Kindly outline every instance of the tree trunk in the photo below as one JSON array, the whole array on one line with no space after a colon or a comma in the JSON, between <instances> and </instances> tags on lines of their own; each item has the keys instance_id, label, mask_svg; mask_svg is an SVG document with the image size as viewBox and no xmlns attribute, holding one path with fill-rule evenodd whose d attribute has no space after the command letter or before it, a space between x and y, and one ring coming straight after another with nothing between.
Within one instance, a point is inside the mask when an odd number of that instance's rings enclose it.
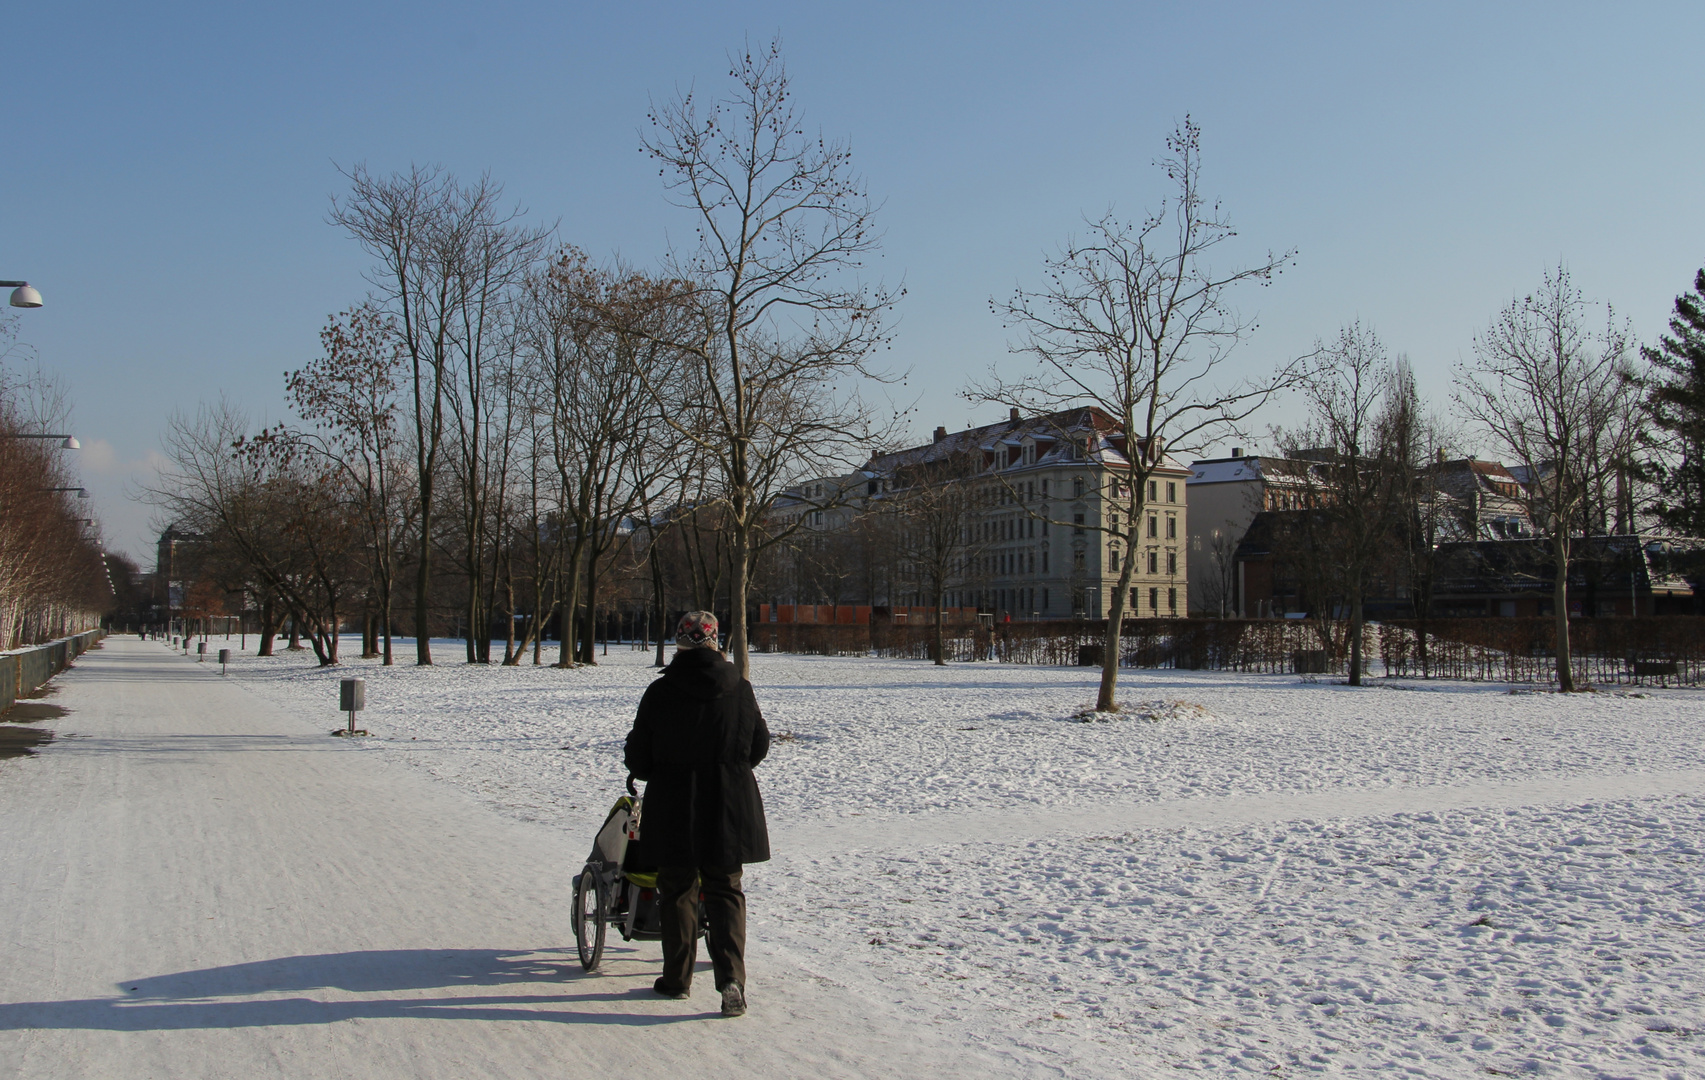
<instances>
[{"instance_id":1,"label":"tree trunk","mask_svg":"<svg viewBox=\"0 0 1705 1080\"><path fill-rule=\"evenodd\" d=\"M565 563L566 571L569 576L566 589L561 592L559 661L556 666L566 668L574 667L577 654L578 612L580 597L580 562L586 540L577 538Z\"/></svg>"},{"instance_id":2,"label":"tree trunk","mask_svg":"<svg viewBox=\"0 0 1705 1080\"><path fill-rule=\"evenodd\" d=\"M729 635L728 645L741 678L750 679L751 668L747 637L746 612L749 575L750 524L737 520L734 531L733 544L734 548L731 572Z\"/></svg>"},{"instance_id":3,"label":"tree trunk","mask_svg":"<svg viewBox=\"0 0 1705 1080\"><path fill-rule=\"evenodd\" d=\"M1137 556L1133 542L1124 544L1123 562L1118 583L1110 599L1102 665L1102 672L1096 706L1097 712L1111 712L1115 710L1119 659L1125 603ZM1136 514L1131 517L1132 536L1136 536L1137 524L1141 519L1142 506L1138 506Z\"/></svg>"},{"instance_id":4,"label":"tree trunk","mask_svg":"<svg viewBox=\"0 0 1705 1080\"><path fill-rule=\"evenodd\" d=\"M387 567L381 586L380 610L379 615L382 638L382 666L393 666L392 617L392 579Z\"/></svg>"},{"instance_id":5,"label":"tree trunk","mask_svg":"<svg viewBox=\"0 0 1705 1080\"><path fill-rule=\"evenodd\" d=\"M586 572L585 628L581 638L578 652L582 663L588 665L596 665L595 645L597 618L597 565L599 553L597 543L588 544Z\"/></svg>"},{"instance_id":6,"label":"tree trunk","mask_svg":"<svg viewBox=\"0 0 1705 1080\"><path fill-rule=\"evenodd\" d=\"M423 476L421 481L423 490L421 498L421 540L416 578L416 586L414 630L416 641L417 666L430 666L432 662L430 646L429 595L431 581L430 564L431 536L430 532L431 518L430 512L431 490L430 478Z\"/></svg>"},{"instance_id":7,"label":"tree trunk","mask_svg":"<svg viewBox=\"0 0 1705 1080\"><path fill-rule=\"evenodd\" d=\"M1350 665L1349 686L1362 686L1363 640L1363 628L1362 591L1359 582L1351 584L1349 600L1349 661Z\"/></svg>"},{"instance_id":8,"label":"tree trunk","mask_svg":"<svg viewBox=\"0 0 1705 1080\"><path fill-rule=\"evenodd\" d=\"M933 659L935 666L945 666L945 638L943 622L943 610L945 606L945 584L938 583L934 596L935 605L934 620L934 629L932 643Z\"/></svg>"},{"instance_id":9,"label":"tree trunk","mask_svg":"<svg viewBox=\"0 0 1705 1080\"><path fill-rule=\"evenodd\" d=\"M1554 588L1554 648L1559 691L1567 693L1574 692L1576 688L1572 673L1570 650L1570 633L1567 594L1569 555L1570 544L1566 535L1555 535L1552 542L1556 569Z\"/></svg>"},{"instance_id":10,"label":"tree trunk","mask_svg":"<svg viewBox=\"0 0 1705 1080\"><path fill-rule=\"evenodd\" d=\"M261 604L259 639L257 656L270 657L274 655L274 640L277 629L274 604L271 599L265 599Z\"/></svg>"},{"instance_id":11,"label":"tree trunk","mask_svg":"<svg viewBox=\"0 0 1705 1080\"><path fill-rule=\"evenodd\" d=\"M656 645L654 666L660 668L665 666L664 636L667 612L664 582L661 565L657 557L657 537L653 535L648 558L651 565L653 584L653 602L655 615Z\"/></svg>"}]
</instances>

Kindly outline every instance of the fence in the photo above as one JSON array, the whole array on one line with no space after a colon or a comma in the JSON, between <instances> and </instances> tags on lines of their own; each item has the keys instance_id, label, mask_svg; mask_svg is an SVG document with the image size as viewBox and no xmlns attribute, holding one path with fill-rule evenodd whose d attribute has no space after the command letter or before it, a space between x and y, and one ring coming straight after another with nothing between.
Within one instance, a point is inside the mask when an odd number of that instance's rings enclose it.
<instances>
[{"instance_id":1,"label":"fence","mask_svg":"<svg viewBox=\"0 0 1705 1080\"><path fill-rule=\"evenodd\" d=\"M1394 621L1368 625L1363 643L1367 674L1533 683L1555 682L1550 618L1472 618ZM1345 624L1331 626L1331 648L1322 641L1315 623L1299 620L1127 620L1121 641L1122 666L1274 674L1295 672L1342 675L1348 670ZM1578 680L1597 684L1705 685L1705 619L1694 615L1632 619L1571 619L1571 652ZM963 623L944 627L945 658L950 662L983 661L1045 665L1100 664L1106 621L1081 620L987 625ZM930 658L935 627L915 624L830 625L754 623L750 630L753 651L835 656L876 656L921 660Z\"/></svg>"},{"instance_id":2,"label":"fence","mask_svg":"<svg viewBox=\"0 0 1705 1080\"><path fill-rule=\"evenodd\" d=\"M1131 619L1124 623L1121 665L1134 667L1230 670L1257 673L1277 673L1295 671L1300 664L1316 670L1342 670L1342 657L1329 657L1313 627L1296 621L1244 620ZM1053 665L1099 664L1107 627L1104 620L947 625L944 629L945 658L951 662L993 660L1009 663ZM753 651L838 656L876 656L906 659L930 659L935 627L916 624L827 625L754 623L750 631Z\"/></svg>"},{"instance_id":3,"label":"fence","mask_svg":"<svg viewBox=\"0 0 1705 1080\"><path fill-rule=\"evenodd\" d=\"M1480 618L1391 621L1378 627L1379 650L1388 675L1530 683L1555 682L1554 621L1550 616L1525 618ZM1697 616L1666 616L1649 618L1570 618L1570 660L1577 681L1605 685L1700 685L1705 682L1705 619Z\"/></svg>"},{"instance_id":4,"label":"fence","mask_svg":"<svg viewBox=\"0 0 1705 1080\"><path fill-rule=\"evenodd\" d=\"M35 690L68 666L73 659L85 652L104 635L101 630L93 630L38 646L0 654L0 713L8 708L19 698Z\"/></svg>"}]
</instances>

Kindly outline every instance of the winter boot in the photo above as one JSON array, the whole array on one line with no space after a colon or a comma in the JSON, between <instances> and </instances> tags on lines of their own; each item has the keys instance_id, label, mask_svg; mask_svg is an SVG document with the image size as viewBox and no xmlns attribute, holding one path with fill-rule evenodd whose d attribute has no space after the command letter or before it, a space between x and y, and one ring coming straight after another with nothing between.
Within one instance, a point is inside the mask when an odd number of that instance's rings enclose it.
<instances>
[{"instance_id":1,"label":"winter boot","mask_svg":"<svg viewBox=\"0 0 1705 1080\"><path fill-rule=\"evenodd\" d=\"M737 1017L746 1014L747 1006L741 984L731 982L724 987L721 994L721 1014L725 1017Z\"/></svg>"}]
</instances>

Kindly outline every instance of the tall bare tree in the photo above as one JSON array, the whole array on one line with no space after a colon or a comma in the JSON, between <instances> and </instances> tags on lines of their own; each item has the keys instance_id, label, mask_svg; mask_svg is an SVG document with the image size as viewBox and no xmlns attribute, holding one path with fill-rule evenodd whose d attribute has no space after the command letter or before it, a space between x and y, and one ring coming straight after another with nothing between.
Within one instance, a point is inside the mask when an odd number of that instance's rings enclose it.
<instances>
[{"instance_id":1,"label":"tall bare tree","mask_svg":"<svg viewBox=\"0 0 1705 1080\"><path fill-rule=\"evenodd\" d=\"M987 547L975 526L982 517L978 481L983 471L983 452L977 446L965 446L910 464L903 464L882 481L889 489L876 506L892 515L890 534L899 572L913 579L936 610L930 656L937 666L945 665L945 633L942 616L949 588L974 576L967 571Z\"/></svg>"},{"instance_id":2,"label":"tall bare tree","mask_svg":"<svg viewBox=\"0 0 1705 1080\"><path fill-rule=\"evenodd\" d=\"M702 108L692 91L653 109L644 148L657 163L675 202L697 217L697 246L676 256L676 275L690 283L700 316L692 331L669 340L700 369L702 408L690 418L670 418L719 468L732 553L730 644L742 675L751 670L746 629L749 586L755 561L775 537L764 529L771 506L793 481L863 457L874 438L872 413L857 396L857 383L877 377L870 354L885 340L882 319L897 296L858 279L862 262L877 249L872 207L846 145L804 132L777 43L731 58L732 92Z\"/></svg>"},{"instance_id":3,"label":"tall bare tree","mask_svg":"<svg viewBox=\"0 0 1705 1080\"><path fill-rule=\"evenodd\" d=\"M466 185L441 169L416 167L387 177L375 176L360 164L344 174L352 187L345 199L334 201L329 220L348 231L376 262L367 275L385 309L395 318L408 364L407 412L416 456L416 578L414 624L417 664L430 665L432 553L447 415L466 371L478 384L482 352L489 343L494 305L515 278L517 265L543 242L543 231L515 224L520 212L501 209L502 188L485 175ZM463 429L465 451L479 457L481 436Z\"/></svg>"},{"instance_id":4,"label":"tall bare tree","mask_svg":"<svg viewBox=\"0 0 1705 1080\"><path fill-rule=\"evenodd\" d=\"M286 376L288 396L298 414L314 428L301 436L303 444L338 468L355 496L363 524L384 666L393 664L392 607L396 581L397 547L407 527L412 496L410 471L403 460L407 450L397 426L399 379L403 362L401 344L393 320L369 302L332 317L320 334L323 355Z\"/></svg>"},{"instance_id":5,"label":"tall bare tree","mask_svg":"<svg viewBox=\"0 0 1705 1080\"><path fill-rule=\"evenodd\" d=\"M1070 241L1043 265L1047 283L1038 290L1018 289L1008 301L990 303L995 313L1023 335L1016 349L1037 361L1034 373L1014 379L998 379L971 389L970 397L1048 413L1085 403L1100 407L1118 422L1123 448L1085 445L1084 454L1101 457L1112 469L1115 480L1089 496L1102 504L1097 529L1123 549L1119 581L1110 600L1097 710L1115 710L1122 621L1148 503L1148 480L1169 453L1198 453L1210 438L1234 427L1297 378L1302 360L1281 360L1260 376L1221 384L1230 354L1255 326L1232 308L1229 293L1239 285L1268 283L1295 255L1270 253L1248 266L1216 271L1206 264L1210 254L1237 235L1217 203L1208 202L1200 187L1200 128L1187 117L1166 140L1167 155L1158 163L1174 191L1154 212L1136 223L1109 213L1087 222L1087 236Z\"/></svg>"},{"instance_id":6,"label":"tall bare tree","mask_svg":"<svg viewBox=\"0 0 1705 1080\"><path fill-rule=\"evenodd\" d=\"M1364 605L1376 568L1390 565L1389 555L1400 538L1406 509L1399 501L1409 488L1404 473L1415 465L1400 454L1400 441L1408 432L1406 412L1412 402L1406 391L1412 383L1389 358L1374 329L1357 321L1343 327L1335 338L1316 347L1317 364L1300 385L1310 413L1304 426L1290 433L1290 455L1309 462L1304 474L1310 508L1302 512L1305 522L1321 524L1325 535L1310 537L1315 556L1330 564L1339 584L1346 616L1351 685L1362 685Z\"/></svg>"},{"instance_id":7,"label":"tall bare tree","mask_svg":"<svg viewBox=\"0 0 1705 1080\"><path fill-rule=\"evenodd\" d=\"M1465 418L1481 427L1507 459L1521 465L1529 517L1547 536L1555 569L1553 596L1558 689L1569 693L1576 689L1570 654L1568 583L1575 537L1586 530L1595 467L1612 449L1621 423L1633 407L1634 385L1629 373L1630 331L1606 305L1602 330L1588 327L1592 309L1563 266L1546 272L1540 289L1509 304L1474 341L1474 362L1459 366L1455 402Z\"/></svg>"}]
</instances>

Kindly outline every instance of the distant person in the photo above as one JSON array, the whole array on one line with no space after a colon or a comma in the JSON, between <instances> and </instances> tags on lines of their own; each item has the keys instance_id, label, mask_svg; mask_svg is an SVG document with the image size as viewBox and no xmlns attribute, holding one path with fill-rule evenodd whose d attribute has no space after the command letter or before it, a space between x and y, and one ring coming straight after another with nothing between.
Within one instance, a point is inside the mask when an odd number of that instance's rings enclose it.
<instances>
[{"instance_id":1,"label":"distant person","mask_svg":"<svg viewBox=\"0 0 1705 1080\"><path fill-rule=\"evenodd\" d=\"M675 657L644 693L624 751L627 769L645 784L641 833L648 859L657 865L662 925L663 973L653 986L657 994L676 999L688 997L697 952L698 902L701 890L708 920L708 947L724 1017L746 1013L744 953L746 930L745 897L741 887L742 865L770 859L764 811L753 769L767 754L770 737L751 685L718 650L718 623L713 613L697 611L684 614L677 627Z\"/></svg>"}]
</instances>

